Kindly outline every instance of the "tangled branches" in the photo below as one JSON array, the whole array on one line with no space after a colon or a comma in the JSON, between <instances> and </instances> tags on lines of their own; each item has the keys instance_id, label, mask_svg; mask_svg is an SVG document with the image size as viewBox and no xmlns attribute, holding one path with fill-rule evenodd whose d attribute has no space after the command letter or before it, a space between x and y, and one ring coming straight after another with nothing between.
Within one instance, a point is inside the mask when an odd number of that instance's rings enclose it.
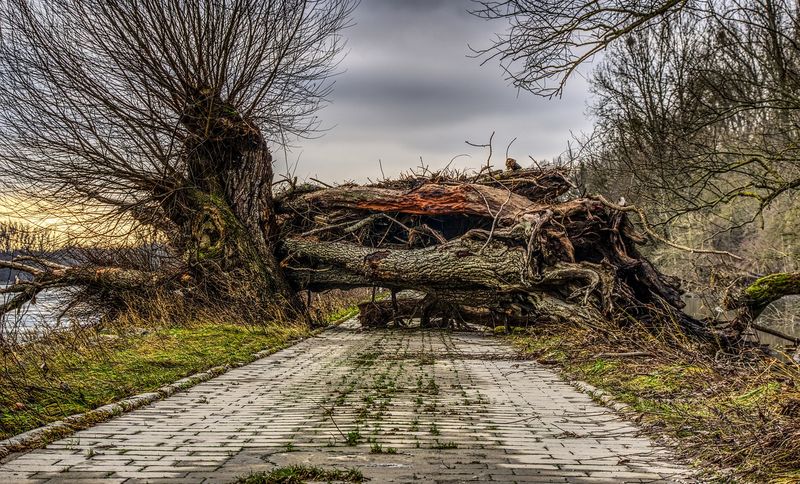
<instances>
[{"instance_id":1,"label":"tangled branches","mask_svg":"<svg viewBox=\"0 0 800 484\"><path fill-rule=\"evenodd\" d=\"M525 318L530 321L574 321L593 326L608 318L633 318L653 324L671 320L695 335L709 336L703 324L683 314L678 282L660 273L636 248L647 239L636 232L624 213L598 198L562 199L571 187L566 174L556 169L527 169L501 172L493 170L473 177L439 173L361 186L352 185L337 187L299 186L280 195L276 206L281 228L281 265L298 289L319 290L377 285L396 291L411 289L427 295L419 307L454 307L458 314L474 314L477 308L503 318Z\"/></svg>"}]
</instances>

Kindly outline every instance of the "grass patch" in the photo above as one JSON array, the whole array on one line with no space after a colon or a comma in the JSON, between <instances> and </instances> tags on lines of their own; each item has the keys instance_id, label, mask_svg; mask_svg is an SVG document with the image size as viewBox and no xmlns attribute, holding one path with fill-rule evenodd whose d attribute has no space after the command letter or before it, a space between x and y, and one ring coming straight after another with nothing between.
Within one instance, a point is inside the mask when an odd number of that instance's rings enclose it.
<instances>
[{"instance_id":1,"label":"grass patch","mask_svg":"<svg viewBox=\"0 0 800 484\"><path fill-rule=\"evenodd\" d=\"M345 443L350 446L355 446L362 440L362 436L358 428L348 432L346 435Z\"/></svg>"},{"instance_id":2,"label":"grass patch","mask_svg":"<svg viewBox=\"0 0 800 484\"><path fill-rule=\"evenodd\" d=\"M370 447L370 453L377 454L397 454L397 449L393 447L385 447L381 444L373 441Z\"/></svg>"},{"instance_id":3,"label":"grass patch","mask_svg":"<svg viewBox=\"0 0 800 484\"><path fill-rule=\"evenodd\" d=\"M795 482L800 476L800 386L800 371L754 351L721 357L688 341L678 341L674 338L668 343L641 328L627 328L623 331L610 327L606 332L566 325L541 325L530 329L527 334L516 334L508 337L520 351L540 361L560 366L567 375L602 389L628 405L638 414L637 421L655 435L667 434L677 439L680 453L700 463L711 478L749 482ZM626 352L640 352L639 356L624 356Z\"/></svg>"},{"instance_id":4,"label":"grass patch","mask_svg":"<svg viewBox=\"0 0 800 484\"><path fill-rule=\"evenodd\" d=\"M29 345L21 352L4 355L5 371L0 380L0 438L6 438L76 413L83 412L139 393L148 392L187 376L217 366L250 361L252 354L264 350L277 350L310 333L303 325L291 326L276 325L257 327L216 323L199 324L152 329L135 333L107 332L96 335L104 343L100 346L84 343L52 341L37 344L48 346L39 348Z\"/></svg>"},{"instance_id":5,"label":"grass patch","mask_svg":"<svg viewBox=\"0 0 800 484\"><path fill-rule=\"evenodd\" d=\"M331 323L343 320L348 319L357 315L359 311L357 307L344 307L346 308L341 308L334 312L328 315L324 318L326 321Z\"/></svg>"},{"instance_id":6,"label":"grass patch","mask_svg":"<svg viewBox=\"0 0 800 484\"><path fill-rule=\"evenodd\" d=\"M366 481L360 470L354 468L345 470L335 469L327 469L319 467L296 465L295 466L281 467L268 472L262 472L252 473L248 476L239 478L237 483L242 484L300 484L310 481L314 481L329 482L334 481L354 483L360 483Z\"/></svg>"},{"instance_id":7,"label":"grass patch","mask_svg":"<svg viewBox=\"0 0 800 484\"><path fill-rule=\"evenodd\" d=\"M443 450L454 449L458 448L458 446L456 442L449 441L443 442L436 440L436 442L432 445L431 446L432 449Z\"/></svg>"}]
</instances>

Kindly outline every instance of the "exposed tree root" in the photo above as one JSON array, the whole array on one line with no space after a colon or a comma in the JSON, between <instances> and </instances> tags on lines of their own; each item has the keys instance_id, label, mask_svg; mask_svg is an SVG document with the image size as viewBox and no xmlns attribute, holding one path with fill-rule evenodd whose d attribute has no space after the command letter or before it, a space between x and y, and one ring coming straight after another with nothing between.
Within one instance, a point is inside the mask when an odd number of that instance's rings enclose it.
<instances>
[{"instance_id":1,"label":"exposed tree root","mask_svg":"<svg viewBox=\"0 0 800 484\"><path fill-rule=\"evenodd\" d=\"M608 318L643 321L653 325L672 321L694 335L711 338L711 332L703 323L683 314L678 282L658 272L636 249L646 238L636 232L624 213L598 198L558 199L571 188L564 174L554 170L519 170L490 173L477 178L441 176L413 177L366 186L310 187L284 194L276 208L282 224L282 265L295 285L315 291L373 285L396 290L411 289L425 293L425 302L413 309L421 314L428 307L471 308L483 308L494 321L516 318L528 321L571 321L595 327ZM365 319L376 323L375 314L385 315L386 305L373 305Z\"/></svg>"}]
</instances>

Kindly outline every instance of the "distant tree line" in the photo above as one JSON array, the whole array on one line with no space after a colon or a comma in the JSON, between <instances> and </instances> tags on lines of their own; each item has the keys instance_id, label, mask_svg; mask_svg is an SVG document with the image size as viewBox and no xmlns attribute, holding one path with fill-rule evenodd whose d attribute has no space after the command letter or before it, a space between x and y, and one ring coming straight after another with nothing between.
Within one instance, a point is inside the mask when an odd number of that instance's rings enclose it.
<instances>
[{"instance_id":1,"label":"distant tree line","mask_svg":"<svg viewBox=\"0 0 800 484\"><path fill-rule=\"evenodd\" d=\"M0 221L0 253L25 252L44 252L49 250L53 250L56 246L56 237L52 232L46 229L41 229L25 223L10 221Z\"/></svg>"}]
</instances>

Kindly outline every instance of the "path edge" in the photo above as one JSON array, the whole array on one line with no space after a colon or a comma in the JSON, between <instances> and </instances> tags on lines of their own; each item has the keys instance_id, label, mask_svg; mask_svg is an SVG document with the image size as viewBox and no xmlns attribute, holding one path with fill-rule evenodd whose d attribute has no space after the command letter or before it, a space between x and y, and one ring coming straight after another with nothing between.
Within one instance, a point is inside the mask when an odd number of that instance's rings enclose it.
<instances>
[{"instance_id":1,"label":"path edge","mask_svg":"<svg viewBox=\"0 0 800 484\"><path fill-rule=\"evenodd\" d=\"M86 429L155 402L162 400L180 391L186 390L200 383L210 380L227 372L232 369L242 367L316 336L325 331L354 318L354 315L350 314L330 323L326 327L314 330L307 336L276 347L265 349L250 355L247 361L213 367L208 370L185 377L150 392L138 394L82 413L78 413L0 441L0 464L12 454L44 447L54 441L68 436L78 431Z\"/></svg>"},{"instance_id":2,"label":"path edge","mask_svg":"<svg viewBox=\"0 0 800 484\"><path fill-rule=\"evenodd\" d=\"M628 404L620 401L614 395L609 392L594 386L584 381L571 378L560 368L558 374L569 384L580 391L584 393L601 405L614 411L626 421L635 425L640 431L656 444L664 447L674 454L676 458L692 472L695 478L702 472L692 460L680 452L680 441L672 436L664 435L655 435L651 432L649 432L639 424L638 419L641 415Z\"/></svg>"}]
</instances>

